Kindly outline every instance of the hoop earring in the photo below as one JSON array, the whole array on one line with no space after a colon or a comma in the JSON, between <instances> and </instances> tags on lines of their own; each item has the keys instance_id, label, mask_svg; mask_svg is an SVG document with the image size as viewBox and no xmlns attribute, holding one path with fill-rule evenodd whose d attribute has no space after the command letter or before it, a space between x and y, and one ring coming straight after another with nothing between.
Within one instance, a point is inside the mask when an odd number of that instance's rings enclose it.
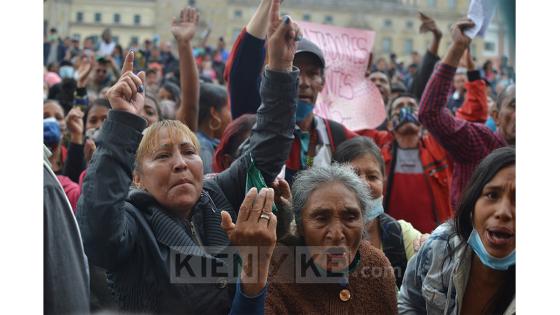
<instances>
[{"instance_id":1,"label":"hoop earring","mask_svg":"<svg viewBox=\"0 0 560 315\"><path fill-rule=\"evenodd\" d=\"M213 126L212 123L214 120L214 119L213 117L210 121L210 122L209 126L211 130L215 130L214 131L219 129L220 128L222 123L220 119L219 118L215 118L217 121L218 126L217 124L217 126Z\"/></svg>"}]
</instances>

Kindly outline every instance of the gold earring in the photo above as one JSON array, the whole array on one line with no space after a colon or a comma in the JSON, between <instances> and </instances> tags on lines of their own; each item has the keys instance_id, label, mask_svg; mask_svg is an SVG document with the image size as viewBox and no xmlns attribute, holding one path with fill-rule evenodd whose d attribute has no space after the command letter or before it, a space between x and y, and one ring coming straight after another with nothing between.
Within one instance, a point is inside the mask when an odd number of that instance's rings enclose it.
<instances>
[{"instance_id":1,"label":"gold earring","mask_svg":"<svg viewBox=\"0 0 560 315\"><path fill-rule=\"evenodd\" d=\"M210 122L209 126L211 130L218 130L221 126L221 120L218 118L216 118L213 117ZM212 123L214 120L215 119L216 119L218 125L217 126L213 126Z\"/></svg>"}]
</instances>

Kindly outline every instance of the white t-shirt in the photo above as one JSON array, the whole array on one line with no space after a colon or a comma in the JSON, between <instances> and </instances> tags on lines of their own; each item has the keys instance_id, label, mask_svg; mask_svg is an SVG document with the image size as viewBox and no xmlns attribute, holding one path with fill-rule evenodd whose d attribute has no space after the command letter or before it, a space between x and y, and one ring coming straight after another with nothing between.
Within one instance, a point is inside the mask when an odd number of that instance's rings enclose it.
<instances>
[{"instance_id":1,"label":"white t-shirt","mask_svg":"<svg viewBox=\"0 0 560 315\"><path fill-rule=\"evenodd\" d=\"M116 45L116 43L112 41L109 43L105 43L105 41L101 41L97 54L103 56L111 55Z\"/></svg>"}]
</instances>

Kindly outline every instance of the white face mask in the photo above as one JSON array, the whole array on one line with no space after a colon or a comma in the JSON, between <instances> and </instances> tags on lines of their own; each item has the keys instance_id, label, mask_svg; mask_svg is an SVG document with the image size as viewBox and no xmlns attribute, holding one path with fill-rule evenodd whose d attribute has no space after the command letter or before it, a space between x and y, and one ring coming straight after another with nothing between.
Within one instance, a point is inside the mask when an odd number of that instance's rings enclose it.
<instances>
[{"instance_id":1,"label":"white face mask","mask_svg":"<svg viewBox=\"0 0 560 315\"><path fill-rule=\"evenodd\" d=\"M373 203L370 209L367 209L365 215L365 224L367 224L371 222L378 217L383 213L384 213L383 202L383 196L381 196L373 200Z\"/></svg>"}]
</instances>

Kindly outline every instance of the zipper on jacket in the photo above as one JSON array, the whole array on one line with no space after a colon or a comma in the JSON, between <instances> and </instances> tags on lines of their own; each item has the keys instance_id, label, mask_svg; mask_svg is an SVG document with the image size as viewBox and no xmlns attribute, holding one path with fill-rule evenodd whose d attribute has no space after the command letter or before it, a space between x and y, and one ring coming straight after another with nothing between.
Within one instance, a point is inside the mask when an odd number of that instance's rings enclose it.
<instances>
[{"instance_id":1,"label":"zipper on jacket","mask_svg":"<svg viewBox=\"0 0 560 315\"><path fill-rule=\"evenodd\" d=\"M195 242L201 248L203 252L207 253L204 247L203 243L198 234L196 230L196 228L192 221L188 220L185 220L188 222L189 226L186 227L189 229L190 229L192 236Z\"/></svg>"}]
</instances>

